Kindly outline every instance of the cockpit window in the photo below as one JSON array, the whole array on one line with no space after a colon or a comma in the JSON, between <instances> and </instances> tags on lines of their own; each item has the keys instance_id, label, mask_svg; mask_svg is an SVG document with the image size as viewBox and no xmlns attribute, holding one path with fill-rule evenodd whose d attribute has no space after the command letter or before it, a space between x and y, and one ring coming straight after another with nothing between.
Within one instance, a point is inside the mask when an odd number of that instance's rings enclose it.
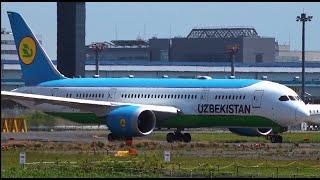
<instances>
[{"instance_id":1,"label":"cockpit window","mask_svg":"<svg viewBox=\"0 0 320 180\"><path fill-rule=\"evenodd\" d=\"M291 96L289 96L290 100L296 101L294 100L296 100L295 97Z\"/></svg>"},{"instance_id":2,"label":"cockpit window","mask_svg":"<svg viewBox=\"0 0 320 180\"><path fill-rule=\"evenodd\" d=\"M278 99L281 101L288 101L290 99L286 96L282 96Z\"/></svg>"}]
</instances>

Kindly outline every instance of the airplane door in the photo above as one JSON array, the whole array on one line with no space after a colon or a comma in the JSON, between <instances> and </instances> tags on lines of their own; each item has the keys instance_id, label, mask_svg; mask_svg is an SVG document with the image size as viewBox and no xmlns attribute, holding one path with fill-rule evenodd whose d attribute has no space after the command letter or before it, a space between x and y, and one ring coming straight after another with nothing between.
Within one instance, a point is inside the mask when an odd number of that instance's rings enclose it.
<instances>
[{"instance_id":1,"label":"airplane door","mask_svg":"<svg viewBox=\"0 0 320 180\"><path fill-rule=\"evenodd\" d=\"M111 89L107 91L106 96L107 94L107 101L115 101L116 89L115 88L111 88Z\"/></svg>"},{"instance_id":2,"label":"airplane door","mask_svg":"<svg viewBox=\"0 0 320 180\"><path fill-rule=\"evenodd\" d=\"M208 103L208 99L209 89L204 89L201 91L200 98L200 103Z\"/></svg>"},{"instance_id":3,"label":"airplane door","mask_svg":"<svg viewBox=\"0 0 320 180\"><path fill-rule=\"evenodd\" d=\"M58 92L59 94L59 88L54 88L52 89L51 90L51 94L49 95L54 96L59 96Z\"/></svg>"},{"instance_id":4,"label":"airplane door","mask_svg":"<svg viewBox=\"0 0 320 180\"><path fill-rule=\"evenodd\" d=\"M262 90L255 90L254 95L252 101L252 107L255 108L260 108L261 106L261 102L264 91Z\"/></svg>"}]
</instances>

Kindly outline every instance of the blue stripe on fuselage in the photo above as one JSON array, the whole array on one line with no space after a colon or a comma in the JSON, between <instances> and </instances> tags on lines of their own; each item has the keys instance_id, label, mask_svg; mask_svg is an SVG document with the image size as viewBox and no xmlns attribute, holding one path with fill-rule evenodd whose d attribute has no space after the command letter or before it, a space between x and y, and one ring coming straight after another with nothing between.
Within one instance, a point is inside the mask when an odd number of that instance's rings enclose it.
<instances>
[{"instance_id":1,"label":"blue stripe on fuselage","mask_svg":"<svg viewBox=\"0 0 320 180\"><path fill-rule=\"evenodd\" d=\"M260 82L260 80L246 79L188 79L170 78L166 79L144 78L74 78L72 79L67 79L55 80L44 82L39 84L39 86L46 87L142 87L165 88L241 88L249 86L254 84Z\"/></svg>"}]
</instances>

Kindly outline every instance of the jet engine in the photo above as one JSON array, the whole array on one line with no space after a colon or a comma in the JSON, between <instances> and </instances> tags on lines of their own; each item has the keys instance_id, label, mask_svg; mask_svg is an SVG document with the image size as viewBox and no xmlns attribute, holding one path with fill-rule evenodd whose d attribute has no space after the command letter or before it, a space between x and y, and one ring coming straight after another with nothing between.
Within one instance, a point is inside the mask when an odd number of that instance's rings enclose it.
<instances>
[{"instance_id":1,"label":"jet engine","mask_svg":"<svg viewBox=\"0 0 320 180\"><path fill-rule=\"evenodd\" d=\"M154 130L156 123L156 118L154 112L138 106L123 106L115 109L110 112L109 113L107 117L107 125L113 134L118 136L125 137L131 137L144 136L149 134Z\"/></svg>"},{"instance_id":2,"label":"jet engine","mask_svg":"<svg viewBox=\"0 0 320 180\"><path fill-rule=\"evenodd\" d=\"M264 136L268 135L272 132L272 128L229 128L229 130L233 133L244 136Z\"/></svg>"}]
</instances>

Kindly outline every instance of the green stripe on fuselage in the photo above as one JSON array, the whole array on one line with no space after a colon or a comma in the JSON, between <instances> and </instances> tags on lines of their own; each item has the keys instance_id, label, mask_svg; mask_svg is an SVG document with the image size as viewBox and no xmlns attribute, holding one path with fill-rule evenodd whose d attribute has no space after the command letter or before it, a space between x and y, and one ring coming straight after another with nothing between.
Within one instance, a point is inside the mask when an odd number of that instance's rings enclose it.
<instances>
[{"instance_id":1,"label":"green stripe on fuselage","mask_svg":"<svg viewBox=\"0 0 320 180\"><path fill-rule=\"evenodd\" d=\"M282 129L282 127L276 123L266 118L257 116L220 116L214 115L216 116L204 115L181 115L183 116L178 116L165 120L157 122L157 127L172 128L189 128L212 127L269 127L276 131ZM46 113L51 115L56 116L70 120L74 122L86 124L106 124L106 117L98 117L92 113L63 113Z\"/></svg>"},{"instance_id":2,"label":"green stripe on fuselage","mask_svg":"<svg viewBox=\"0 0 320 180\"><path fill-rule=\"evenodd\" d=\"M185 115L181 116L177 116L170 119L159 122L157 122L157 126L161 127L184 128L188 128L211 127L269 127L274 129L275 130L280 129L278 130L282 129L282 127L276 123L266 118L258 116L221 116L214 115L216 116L204 115Z\"/></svg>"}]
</instances>

